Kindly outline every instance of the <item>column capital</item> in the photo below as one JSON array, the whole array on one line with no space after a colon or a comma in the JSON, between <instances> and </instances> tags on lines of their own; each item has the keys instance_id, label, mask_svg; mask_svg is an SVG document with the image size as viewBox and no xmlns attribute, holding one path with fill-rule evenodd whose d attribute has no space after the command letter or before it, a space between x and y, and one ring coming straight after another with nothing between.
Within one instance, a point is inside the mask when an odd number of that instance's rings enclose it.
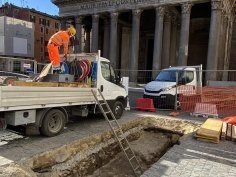
<instances>
[{"instance_id":1,"label":"column capital","mask_svg":"<svg viewBox=\"0 0 236 177\"><path fill-rule=\"evenodd\" d=\"M142 10L138 9L134 9L133 11L132 9L132 15L135 16L140 17Z\"/></svg>"},{"instance_id":2,"label":"column capital","mask_svg":"<svg viewBox=\"0 0 236 177\"><path fill-rule=\"evenodd\" d=\"M83 17L82 16L79 16L75 17L75 23L77 24L81 24L83 19Z\"/></svg>"},{"instance_id":3,"label":"column capital","mask_svg":"<svg viewBox=\"0 0 236 177\"><path fill-rule=\"evenodd\" d=\"M110 14L111 20L112 22L116 22L118 18L119 13L117 12L111 12Z\"/></svg>"},{"instance_id":4,"label":"column capital","mask_svg":"<svg viewBox=\"0 0 236 177\"><path fill-rule=\"evenodd\" d=\"M214 10L221 10L222 8L222 0L211 0L211 9Z\"/></svg>"},{"instance_id":5,"label":"column capital","mask_svg":"<svg viewBox=\"0 0 236 177\"><path fill-rule=\"evenodd\" d=\"M161 17L164 17L165 13L165 9L167 9L163 6L159 6L155 8L156 12L157 15Z\"/></svg>"},{"instance_id":6,"label":"column capital","mask_svg":"<svg viewBox=\"0 0 236 177\"><path fill-rule=\"evenodd\" d=\"M190 14L191 13L191 9L193 5L192 3L184 3L181 5L182 13L183 14Z\"/></svg>"},{"instance_id":7,"label":"column capital","mask_svg":"<svg viewBox=\"0 0 236 177\"><path fill-rule=\"evenodd\" d=\"M165 15L164 21L167 22L171 22L171 14L168 10L167 12L166 10Z\"/></svg>"},{"instance_id":8,"label":"column capital","mask_svg":"<svg viewBox=\"0 0 236 177\"><path fill-rule=\"evenodd\" d=\"M97 14L93 14L92 17L93 22L98 22L99 18L99 15Z\"/></svg>"}]
</instances>

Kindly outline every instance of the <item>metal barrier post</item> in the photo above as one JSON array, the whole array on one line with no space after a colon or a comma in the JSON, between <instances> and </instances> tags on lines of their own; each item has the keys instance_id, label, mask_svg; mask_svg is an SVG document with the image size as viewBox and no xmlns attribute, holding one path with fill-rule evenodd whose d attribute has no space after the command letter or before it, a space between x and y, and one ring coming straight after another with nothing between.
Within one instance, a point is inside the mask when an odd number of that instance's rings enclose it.
<instances>
[{"instance_id":1,"label":"metal barrier post","mask_svg":"<svg viewBox=\"0 0 236 177\"><path fill-rule=\"evenodd\" d=\"M178 101L177 97L178 97L177 93L178 95L177 91L178 87L178 71L176 71L176 83L175 96L175 110L179 109L178 108L177 101Z\"/></svg>"}]
</instances>

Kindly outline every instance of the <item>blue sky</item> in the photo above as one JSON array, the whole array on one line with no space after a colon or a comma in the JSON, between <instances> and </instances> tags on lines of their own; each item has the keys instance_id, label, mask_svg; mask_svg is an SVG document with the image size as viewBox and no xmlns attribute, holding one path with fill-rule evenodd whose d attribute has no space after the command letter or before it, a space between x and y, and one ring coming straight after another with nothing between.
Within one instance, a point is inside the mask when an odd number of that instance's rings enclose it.
<instances>
[{"instance_id":1,"label":"blue sky","mask_svg":"<svg viewBox=\"0 0 236 177\"><path fill-rule=\"evenodd\" d=\"M28 6L29 8L33 8L39 11L52 15L58 15L58 11L59 11L58 7L54 5L51 1L52 0L0 0L0 5L4 4L6 2L11 3L17 6L23 7L27 7Z\"/></svg>"}]
</instances>

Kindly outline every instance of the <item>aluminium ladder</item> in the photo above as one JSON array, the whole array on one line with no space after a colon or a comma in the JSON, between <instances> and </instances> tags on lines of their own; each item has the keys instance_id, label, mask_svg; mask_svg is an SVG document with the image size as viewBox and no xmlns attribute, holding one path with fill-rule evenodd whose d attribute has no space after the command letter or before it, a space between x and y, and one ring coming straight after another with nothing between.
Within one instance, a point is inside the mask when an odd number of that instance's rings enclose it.
<instances>
[{"instance_id":1,"label":"aluminium ladder","mask_svg":"<svg viewBox=\"0 0 236 177\"><path fill-rule=\"evenodd\" d=\"M129 162L130 166L131 166L133 171L136 176L140 176L142 172L142 169L139 162L138 162L137 158L134 153L130 146L130 145L121 128L109 105L108 104L103 95L99 89L95 89L91 89L92 92L94 97L95 98L98 105L106 120L108 121L109 125L115 136L115 137L119 143L120 146ZM100 101L98 100L98 96L101 96L102 100ZM96 90L98 91L98 95L96 91Z\"/></svg>"}]
</instances>

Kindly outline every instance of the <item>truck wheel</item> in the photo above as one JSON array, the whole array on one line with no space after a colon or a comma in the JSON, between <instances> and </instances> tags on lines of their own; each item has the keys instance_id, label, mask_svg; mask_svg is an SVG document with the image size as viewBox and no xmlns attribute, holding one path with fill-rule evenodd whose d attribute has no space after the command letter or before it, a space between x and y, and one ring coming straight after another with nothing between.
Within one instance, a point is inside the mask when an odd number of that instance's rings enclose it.
<instances>
[{"instance_id":1,"label":"truck wheel","mask_svg":"<svg viewBox=\"0 0 236 177\"><path fill-rule=\"evenodd\" d=\"M116 101L113 106L112 109L112 111L114 115L116 118L116 119L120 119L122 115L124 110L124 106L123 105L120 101Z\"/></svg>"},{"instance_id":2,"label":"truck wheel","mask_svg":"<svg viewBox=\"0 0 236 177\"><path fill-rule=\"evenodd\" d=\"M55 136L57 134L64 128L65 124L66 117L64 113L61 110L57 109L52 109L48 111L44 117L42 122L42 126L40 127L40 131L43 135L48 136Z\"/></svg>"}]
</instances>

